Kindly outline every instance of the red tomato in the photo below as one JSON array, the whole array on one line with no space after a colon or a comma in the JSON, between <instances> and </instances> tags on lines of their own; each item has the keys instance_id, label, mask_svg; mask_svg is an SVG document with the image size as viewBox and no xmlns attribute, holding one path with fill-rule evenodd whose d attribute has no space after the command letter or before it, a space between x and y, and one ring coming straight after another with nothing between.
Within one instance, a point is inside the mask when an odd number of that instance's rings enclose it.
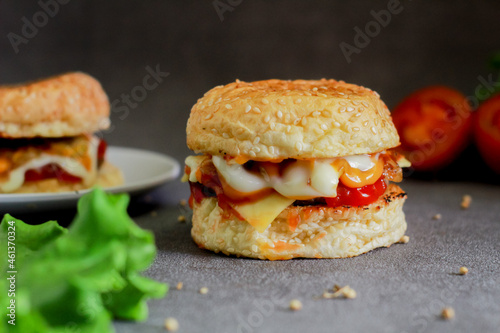
<instances>
[{"instance_id":1,"label":"red tomato","mask_svg":"<svg viewBox=\"0 0 500 333\"><path fill-rule=\"evenodd\" d=\"M107 149L107 145L106 141L105 141L101 139L99 143L98 148L97 155L98 161L103 161L105 156L105 153Z\"/></svg>"},{"instance_id":2,"label":"red tomato","mask_svg":"<svg viewBox=\"0 0 500 333\"><path fill-rule=\"evenodd\" d=\"M347 187L340 182L337 188L337 196L333 198L325 198L327 205L331 207L344 206L346 205L351 206L362 206L370 204L378 200L378 199L385 191L387 187L385 180L381 176L375 183L371 185L367 185L359 188L351 188Z\"/></svg>"},{"instance_id":3,"label":"red tomato","mask_svg":"<svg viewBox=\"0 0 500 333\"><path fill-rule=\"evenodd\" d=\"M413 169L425 171L439 169L451 162L465 147L469 140L472 122L470 106L465 96L458 91L442 86L432 86L415 92L402 101L392 112L393 121L398 131L401 142L400 148L412 164Z\"/></svg>"},{"instance_id":4,"label":"red tomato","mask_svg":"<svg viewBox=\"0 0 500 333\"><path fill-rule=\"evenodd\" d=\"M482 104L475 113L474 120L474 137L477 145L482 156L485 161L495 172L500 173L500 93Z\"/></svg>"},{"instance_id":5,"label":"red tomato","mask_svg":"<svg viewBox=\"0 0 500 333\"><path fill-rule=\"evenodd\" d=\"M48 164L41 168L27 170L25 173L25 181L37 181L46 179L51 178L56 178L61 181L65 182L69 182L76 183L81 181L82 179L79 177L74 176L66 172L56 164Z\"/></svg>"}]
</instances>

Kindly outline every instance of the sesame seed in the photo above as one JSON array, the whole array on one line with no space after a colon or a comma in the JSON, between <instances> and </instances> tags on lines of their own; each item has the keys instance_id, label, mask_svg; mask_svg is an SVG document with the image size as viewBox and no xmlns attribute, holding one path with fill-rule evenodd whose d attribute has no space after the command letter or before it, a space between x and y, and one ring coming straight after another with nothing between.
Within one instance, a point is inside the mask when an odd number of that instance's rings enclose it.
<instances>
[{"instance_id":1,"label":"sesame seed","mask_svg":"<svg viewBox=\"0 0 500 333\"><path fill-rule=\"evenodd\" d=\"M290 133L291 129L291 125L288 125L286 129L286 132L289 133Z\"/></svg>"},{"instance_id":2,"label":"sesame seed","mask_svg":"<svg viewBox=\"0 0 500 333\"><path fill-rule=\"evenodd\" d=\"M472 197L469 195L465 195L462 197L461 208L464 209L464 210L469 208L472 200Z\"/></svg>"},{"instance_id":3,"label":"sesame seed","mask_svg":"<svg viewBox=\"0 0 500 333\"><path fill-rule=\"evenodd\" d=\"M208 114L206 117L205 115L205 120L208 120L212 118L213 116L213 114L212 113Z\"/></svg>"},{"instance_id":4,"label":"sesame seed","mask_svg":"<svg viewBox=\"0 0 500 333\"><path fill-rule=\"evenodd\" d=\"M323 130L327 130L327 128L328 128L326 124L322 124L321 127Z\"/></svg>"},{"instance_id":5,"label":"sesame seed","mask_svg":"<svg viewBox=\"0 0 500 333\"><path fill-rule=\"evenodd\" d=\"M360 105L360 102L358 101L352 101L353 105L358 106Z\"/></svg>"},{"instance_id":6,"label":"sesame seed","mask_svg":"<svg viewBox=\"0 0 500 333\"><path fill-rule=\"evenodd\" d=\"M218 103L222 100L222 97L218 97L220 98L215 102Z\"/></svg>"},{"instance_id":7,"label":"sesame seed","mask_svg":"<svg viewBox=\"0 0 500 333\"><path fill-rule=\"evenodd\" d=\"M202 287L201 289L200 287L199 293L202 294L207 294L209 291L210 290L206 287Z\"/></svg>"},{"instance_id":8,"label":"sesame seed","mask_svg":"<svg viewBox=\"0 0 500 333\"><path fill-rule=\"evenodd\" d=\"M264 122L267 123L269 122L271 118L270 117L269 115L266 115L265 119L264 117Z\"/></svg>"},{"instance_id":9,"label":"sesame seed","mask_svg":"<svg viewBox=\"0 0 500 333\"><path fill-rule=\"evenodd\" d=\"M314 111L312 115L315 117L317 117L321 115L321 112L317 111L315 111L315 113Z\"/></svg>"},{"instance_id":10,"label":"sesame seed","mask_svg":"<svg viewBox=\"0 0 500 333\"><path fill-rule=\"evenodd\" d=\"M295 149L298 151L301 151L303 146L301 142L297 142L295 145Z\"/></svg>"},{"instance_id":11,"label":"sesame seed","mask_svg":"<svg viewBox=\"0 0 500 333\"><path fill-rule=\"evenodd\" d=\"M347 111L350 112L354 111L354 108L352 107L347 107Z\"/></svg>"},{"instance_id":12,"label":"sesame seed","mask_svg":"<svg viewBox=\"0 0 500 333\"><path fill-rule=\"evenodd\" d=\"M369 106L369 104L367 102L363 101L362 103L364 106L368 108Z\"/></svg>"},{"instance_id":13,"label":"sesame seed","mask_svg":"<svg viewBox=\"0 0 500 333\"><path fill-rule=\"evenodd\" d=\"M229 104L227 104L225 105L226 109L232 109L232 106Z\"/></svg>"},{"instance_id":14,"label":"sesame seed","mask_svg":"<svg viewBox=\"0 0 500 333\"><path fill-rule=\"evenodd\" d=\"M404 244L408 243L410 239L409 236L405 235L400 239L399 243L403 243Z\"/></svg>"},{"instance_id":15,"label":"sesame seed","mask_svg":"<svg viewBox=\"0 0 500 333\"><path fill-rule=\"evenodd\" d=\"M249 111L253 108L249 105L247 105L245 109L245 113L251 112Z\"/></svg>"},{"instance_id":16,"label":"sesame seed","mask_svg":"<svg viewBox=\"0 0 500 333\"><path fill-rule=\"evenodd\" d=\"M211 100L208 102L208 106L212 106L213 104L213 100Z\"/></svg>"},{"instance_id":17,"label":"sesame seed","mask_svg":"<svg viewBox=\"0 0 500 333\"><path fill-rule=\"evenodd\" d=\"M210 130L215 134L217 134L217 129L213 128Z\"/></svg>"},{"instance_id":18,"label":"sesame seed","mask_svg":"<svg viewBox=\"0 0 500 333\"><path fill-rule=\"evenodd\" d=\"M274 146L269 146L268 149L270 153L270 154L274 155L275 150Z\"/></svg>"},{"instance_id":19,"label":"sesame seed","mask_svg":"<svg viewBox=\"0 0 500 333\"><path fill-rule=\"evenodd\" d=\"M270 122L270 129L273 130L274 130L276 125L275 124L273 121L271 124Z\"/></svg>"},{"instance_id":20,"label":"sesame seed","mask_svg":"<svg viewBox=\"0 0 500 333\"><path fill-rule=\"evenodd\" d=\"M295 102L297 104L301 103L302 101L302 99L298 98L300 99L296 99Z\"/></svg>"},{"instance_id":21,"label":"sesame seed","mask_svg":"<svg viewBox=\"0 0 500 333\"><path fill-rule=\"evenodd\" d=\"M340 113L342 113L346 111L346 107L341 107L339 110Z\"/></svg>"},{"instance_id":22,"label":"sesame seed","mask_svg":"<svg viewBox=\"0 0 500 333\"><path fill-rule=\"evenodd\" d=\"M286 105L285 101L283 99L279 99L281 100L278 100L278 103L282 105Z\"/></svg>"},{"instance_id":23,"label":"sesame seed","mask_svg":"<svg viewBox=\"0 0 500 333\"><path fill-rule=\"evenodd\" d=\"M317 95L323 97L327 97L327 95L323 93L317 93Z\"/></svg>"},{"instance_id":24,"label":"sesame seed","mask_svg":"<svg viewBox=\"0 0 500 333\"><path fill-rule=\"evenodd\" d=\"M354 127L351 129L355 132L356 132L360 131L360 128L358 127Z\"/></svg>"},{"instance_id":25,"label":"sesame seed","mask_svg":"<svg viewBox=\"0 0 500 333\"><path fill-rule=\"evenodd\" d=\"M364 109L365 108L361 107L357 109L361 112L365 111L364 110Z\"/></svg>"},{"instance_id":26,"label":"sesame seed","mask_svg":"<svg viewBox=\"0 0 500 333\"><path fill-rule=\"evenodd\" d=\"M260 137L258 136L253 140L253 144L255 145L259 143L260 141Z\"/></svg>"},{"instance_id":27,"label":"sesame seed","mask_svg":"<svg viewBox=\"0 0 500 333\"><path fill-rule=\"evenodd\" d=\"M289 306L291 310L296 311L301 310L303 306L299 299L294 299L290 301Z\"/></svg>"},{"instance_id":28,"label":"sesame seed","mask_svg":"<svg viewBox=\"0 0 500 333\"><path fill-rule=\"evenodd\" d=\"M361 113L357 113L356 112L355 117L360 117L361 115Z\"/></svg>"},{"instance_id":29,"label":"sesame seed","mask_svg":"<svg viewBox=\"0 0 500 333\"><path fill-rule=\"evenodd\" d=\"M176 288L177 290L181 290L183 287L183 282L178 282Z\"/></svg>"},{"instance_id":30,"label":"sesame seed","mask_svg":"<svg viewBox=\"0 0 500 333\"><path fill-rule=\"evenodd\" d=\"M296 118L293 123L295 125L297 125L300 121L301 119L300 118Z\"/></svg>"},{"instance_id":31,"label":"sesame seed","mask_svg":"<svg viewBox=\"0 0 500 333\"><path fill-rule=\"evenodd\" d=\"M469 271L467 267L462 266L461 268L460 266L459 273L461 275L466 275L468 272Z\"/></svg>"},{"instance_id":32,"label":"sesame seed","mask_svg":"<svg viewBox=\"0 0 500 333\"><path fill-rule=\"evenodd\" d=\"M281 112L280 109L277 113L277 117L281 119L283 116L282 110Z\"/></svg>"},{"instance_id":33,"label":"sesame seed","mask_svg":"<svg viewBox=\"0 0 500 333\"><path fill-rule=\"evenodd\" d=\"M254 152L255 151L257 153L258 153L262 150L258 147L254 147L252 148Z\"/></svg>"},{"instance_id":34,"label":"sesame seed","mask_svg":"<svg viewBox=\"0 0 500 333\"><path fill-rule=\"evenodd\" d=\"M369 122L370 121L365 121L363 124L364 127L368 126Z\"/></svg>"},{"instance_id":35,"label":"sesame seed","mask_svg":"<svg viewBox=\"0 0 500 333\"><path fill-rule=\"evenodd\" d=\"M261 111L258 107L254 107L253 110L255 113L260 114L261 112Z\"/></svg>"},{"instance_id":36,"label":"sesame seed","mask_svg":"<svg viewBox=\"0 0 500 333\"><path fill-rule=\"evenodd\" d=\"M380 147L382 147L384 144L381 142L380 141L377 145Z\"/></svg>"},{"instance_id":37,"label":"sesame seed","mask_svg":"<svg viewBox=\"0 0 500 333\"><path fill-rule=\"evenodd\" d=\"M334 126L339 127L341 126L339 122L335 121L334 122Z\"/></svg>"},{"instance_id":38,"label":"sesame seed","mask_svg":"<svg viewBox=\"0 0 500 333\"><path fill-rule=\"evenodd\" d=\"M449 320L454 318L455 316L455 312L453 308L449 307L444 307L441 313L441 317L446 320Z\"/></svg>"},{"instance_id":39,"label":"sesame seed","mask_svg":"<svg viewBox=\"0 0 500 333\"><path fill-rule=\"evenodd\" d=\"M252 157L256 157L256 155L255 151L249 151L249 153L248 154Z\"/></svg>"},{"instance_id":40,"label":"sesame seed","mask_svg":"<svg viewBox=\"0 0 500 333\"><path fill-rule=\"evenodd\" d=\"M164 324L167 331L174 332L178 330L179 329L179 325L178 320L172 317L169 317L168 319L167 317Z\"/></svg>"},{"instance_id":41,"label":"sesame seed","mask_svg":"<svg viewBox=\"0 0 500 333\"><path fill-rule=\"evenodd\" d=\"M225 139L229 138L229 135L227 133L224 133L222 134L223 138L227 138Z\"/></svg>"},{"instance_id":42,"label":"sesame seed","mask_svg":"<svg viewBox=\"0 0 500 333\"><path fill-rule=\"evenodd\" d=\"M262 101L262 103L266 105L270 103L269 102L267 99L263 98Z\"/></svg>"},{"instance_id":43,"label":"sesame seed","mask_svg":"<svg viewBox=\"0 0 500 333\"><path fill-rule=\"evenodd\" d=\"M371 128L372 133L377 134L376 128L373 126Z\"/></svg>"}]
</instances>

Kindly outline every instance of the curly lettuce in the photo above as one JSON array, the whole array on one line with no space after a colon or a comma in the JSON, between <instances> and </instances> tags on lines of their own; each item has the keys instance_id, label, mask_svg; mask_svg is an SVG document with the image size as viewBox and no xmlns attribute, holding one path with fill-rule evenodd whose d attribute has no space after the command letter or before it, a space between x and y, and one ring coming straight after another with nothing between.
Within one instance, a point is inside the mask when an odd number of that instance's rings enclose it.
<instances>
[{"instance_id":1,"label":"curly lettuce","mask_svg":"<svg viewBox=\"0 0 500 333\"><path fill-rule=\"evenodd\" d=\"M128 215L126 210L129 200L127 195L116 195L106 194L102 189L96 189L81 198L78 203L77 215L68 229L61 227L53 220L40 225L30 225L7 214L4 217L0 225L0 253L7 253L9 228L15 225L15 297L9 297L10 280L12 268L6 254L0 258L0 266L2 278L0 282L0 302L4 320L0 324L0 331L19 332L113 332L111 319L120 319L140 321L147 319L148 311L146 301L150 298L162 298L168 290L168 286L140 275L154 260L156 251L153 234L149 231L141 229ZM15 325L9 324L11 310L13 298L15 302Z\"/></svg>"}]
</instances>

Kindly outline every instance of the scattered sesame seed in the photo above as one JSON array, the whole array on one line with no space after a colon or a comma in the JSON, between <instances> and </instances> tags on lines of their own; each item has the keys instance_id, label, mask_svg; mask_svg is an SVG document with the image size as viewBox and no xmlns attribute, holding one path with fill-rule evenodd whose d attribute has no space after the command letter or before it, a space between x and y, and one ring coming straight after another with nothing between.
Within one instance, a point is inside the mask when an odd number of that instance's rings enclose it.
<instances>
[{"instance_id":1,"label":"scattered sesame seed","mask_svg":"<svg viewBox=\"0 0 500 333\"><path fill-rule=\"evenodd\" d=\"M371 130L373 134L377 134L376 128L373 126L372 125Z\"/></svg>"},{"instance_id":2,"label":"scattered sesame seed","mask_svg":"<svg viewBox=\"0 0 500 333\"><path fill-rule=\"evenodd\" d=\"M205 120L208 120L212 118L213 116L213 114L212 113L208 114L206 117L205 115Z\"/></svg>"},{"instance_id":3,"label":"scattered sesame seed","mask_svg":"<svg viewBox=\"0 0 500 333\"><path fill-rule=\"evenodd\" d=\"M358 106L360 105L360 102L358 101L352 101L353 105Z\"/></svg>"},{"instance_id":4,"label":"scattered sesame seed","mask_svg":"<svg viewBox=\"0 0 500 333\"><path fill-rule=\"evenodd\" d=\"M438 213L439 214L435 214L432 218L435 220L441 220L442 219L442 215Z\"/></svg>"},{"instance_id":5,"label":"scattered sesame seed","mask_svg":"<svg viewBox=\"0 0 500 333\"><path fill-rule=\"evenodd\" d=\"M179 325L178 320L172 317L168 317L170 318L166 318L165 323L165 327L167 331L174 332L178 330L179 329Z\"/></svg>"},{"instance_id":6,"label":"scattered sesame seed","mask_svg":"<svg viewBox=\"0 0 500 333\"><path fill-rule=\"evenodd\" d=\"M360 117L361 115L361 113L357 113L356 112L355 117Z\"/></svg>"},{"instance_id":7,"label":"scattered sesame seed","mask_svg":"<svg viewBox=\"0 0 500 333\"><path fill-rule=\"evenodd\" d=\"M286 128L286 132L289 133L290 133L291 129L291 125L288 125Z\"/></svg>"},{"instance_id":8,"label":"scattered sesame seed","mask_svg":"<svg viewBox=\"0 0 500 333\"><path fill-rule=\"evenodd\" d=\"M327 95L323 93L319 93L318 91L317 95L323 97L327 97Z\"/></svg>"},{"instance_id":9,"label":"scattered sesame seed","mask_svg":"<svg viewBox=\"0 0 500 333\"><path fill-rule=\"evenodd\" d=\"M245 109L245 113L247 113L251 111L252 107L249 105L247 105Z\"/></svg>"},{"instance_id":10,"label":"scattered sesame seed","mask_svg":"<svg viewBox=\"0 0 500 333\"><path fill-rule=\"evenodd\" d=\"M340 113L342 113L346 111L346 107L341 107L339 110Z\"/></svg>"},{"instance_id":11,"label":"scattered sesame seed","mask_svg":"<svg viewBox=\"0 0 500 333\"><path fill-rule=\"evenodd\" d=\"M319 88L315 87L311 90L314 91L316 92L318 89Z\"/></svg>"},{"instance_id":12,"label":"scattered sesame seed","mask_svg":"<svg viewBox=\"0 0 500 333\"><path fill-rule=\"evenodd\" d=\"M253 107L253 111L258 114L262 113L261 112L261 110L257 107Z\"/></svg>"},{"instance_id":13,"label":"scattered sesame seed","mask_svg":"<svg viewBox=\"0 0 500 333\"><path fill-rule=\"evenodd\" d=\"M291 310L296 311L301 310L303 306L302 305L301 301L297 299L294 299L290 301L289 306Z\"/></svg>"},{"instance_id":14,"label":"scattered sesame seed","mask_svg":"<svg viewBox=\"0 0 500 333\"><path fill-rule=\"evenodd\" d=\"M317 117L321 115L321 112L317 111L316 111L311 114L315 117Z\"/></svg>"},{"instance_id":15,"label":"scattered sesame seed","mask_svg":"<svg viewBox=\"0 0 500 333\"><path fill-rule=\"evenodd\" d=\"M358 127L354 127L351 129L355 132L356 132L360 131L360 128Z\"/></svg>"},{"instance_id":16,"label":"scattered sesame seed","mask_svg":"<svg viewBox=\"0 0 500 333\"><path fill-rule=\"evenodd\" d=\"M355 109L352 107L347 107L347 111L350 112L354 111Z\"/></svg>"},{"instance_id":17,"label":"scattered sesame seed","mask_svg":"<svg viewBox=\"0 0 500 333\"><path fill-rule=\"evenodd\" d=\"M222 136L227 139L228 137L229 139L229 135L227 133L223 133Z\"/></svg>"},{"instance_id":18,"label":"scattered sesame seed","mask_svg":"<svg viewBox=\"0 0 500 333\"><path fill-rule=\"evenodd\" d=\"M301 142L297 142L295 145L295 149L298 151L301 151L302 150L302 146L303 146Z\"/></svg>"},{"instance_id":19,"label":"scattered sesame seed","mask_svg":"<svg viewBox=\"0 0 500 333\"><path fill-rule=\"evenodd\" d=\"M368 108L369 106L369 104L367 102L363 101L362 103L364 106Z\"/></svg>"},{"instance_id":20,"label":"scattered sesame seed","mask_svg":"<svg viewBox=\"0 0 500 333\"><path fill-rule=\"evenodd\" d=\"M281 110L280 109L277 113L277 117L281 119L283 116L283 114Z\"/></svg>"},{"instance_id":21,"label":"scattered sesame seed","mask_svg":"<svg viewBox=\"0 0 500 333\"><path fill-rule=\"evenodd\" d=\"M295 125L297 125L300 121L301 119L300 118L296 118L293 123Z\"/></svg>"},{"instance_id":22,"label":"scattered sesame seed","mask_svg":"<svg viewBox=\"0 0 500 333\"><path fill-rule=\"evenodd\" d=\"M363 124L364 127L368 126L369 122L370 121L365 121Z\"/></svg>"},{"instance_id":23,"label":"scattered sesame seed","mask_svg":"<svg viewBox=\"0 0 500 333\"><path fill-rule=\"evenodd\" d=\"M302 101L300 98L298 99L296 99L295 102L297 104L301 103Z\"/></svg>"},{"instance_id":24,"label":"scattered sesame seed","mask_svg":"<svg viewBox=\"0 0 500 333\"><path fill-rule=\"evenodd\" d=\"M265 119L264 117L264 122L267 123L269 122L271 118L270 117L269 115L266 115Z\"/></svg>"},{"instance_id":25,"label":"scattered sesame seed","mask_svg":"<svg viewBox=\"0 0 500 333\"><path fill-rule=\"evenodd\" d=\"M212 133L217 134L217 129L213 128L211 129Z\"/></svg>"},{"instance_id":26,"label":"scattered sesame seed","mask_svg":"<svg viewBox=\"0 0 500 333\"><path fill-rule=\"evenodd\" d=\"M273 121L271 124L270 122L270 129L273 130L274 130L276 125L275 124Z\"/></svg>"},{"instance_id":27,"label":"scattered sesame seed","mask_svg":"<svg viewBox=\"0 0 500 333\"><path fill-rule=\"evenodd\" d=\"M410 239L409 236L405 235L400 239L399 243L403 243L404 244L408 243Z\"/></svg>"},{"instance_id":28,"label":"scattered sesame seed","mask_svg":"<svg viewBox=\"0 0 500 333\"><path fill-rule=\"evenodd\" d=\"M285 101L283 99L279 99L278 102L278 103L282 105L286 105Z\"/></svg>"},{"instance_id":29,"label":"scattered sesame seed","mask_svg":"<svg viewBox=\"0 0 500 333\"><path fill-rule=\"evenodd\" d=\"M251 152L250 150L248 154L252 157L256 157L256 155L255 151L252 150Z\"/></svg>"},{"instance_id":30,"label":"scattered sesame seed","mask_svg":"<svg viewBox=\"0 0 500 333\"><path fill-rule=\"evenodd\" d=\"M468 209L470 206L472 199L473 198L469 195L465 195L462 197L461 208L464 209Z\"/></svg>"},{"instance_id":31,"label":"scattered sesame seed","mask_svg":"<svg viewBox=\"0 0 500 333\"><path fill-rule=\"evenodd\" d=\"M449 307L444 307L441 313L441 317L446 320L449 320L454 318L455 316L455 312L453 308Z\"/></svg>"},{"instance_id":32,"label":"scattered sesame seed","mask_svg":"<svg viewBox=\"0 0 500 333\"><path fill-rule=\"evenodd\" d=\"M184 222L186 221L186 217L183 215L179 215L177 219L179 222Z\"/></svg>"},{"instance_id":33,"label":"scattered sesame seed","mask_svg":"<svg viewBox=\"0 0 500 333\"><path fill-rule=\"evenodd\" d=\"M200 287L199 293L202 294L207 294L209 290L207 287L202 287L201 289Z\"/></svg>"},{"instance_id":34,"label":"scattered sesame seed","mask_svg":"<svg viewBox=\"0 0 500 333\"><path fill-rule=\"evenodd\" d=\"M253 144L255 145L259 143L260 141L260 137L258 136L253 140Z\"/></svg>"},{"instance_id":35,"label":"scattered sesame seed","mask_svg":"<svg viewBox=\"0 0 500 333\"><path fill-rule=\"evenodd\" d=\"M181 199L179 203L181 206L186 206L187 202L187 200L185 199Z\"/></svg>"},{"instance_id":36,"label":"scattered sesame seed","mask_svg":"<svg viewBox=\"0 0 500 333\"><path fill-rule=\"evenodd\" d=\"M337 285L335 285L333 291L335 292L331 293L327 291L325 291L322 295L323 298L331 299L332 298L341 298L352 299L356 298L357 294L355 290L348 286L341 287Z\"/></svg>"},{"instance_id":37,"label":"scattered sesame seed","mask_svg":"<svg viewBox=\"0 0 500 333\"><path fill-rule=\"evenodd\" d=\"M346 102L342 101L338 103L340 104L338 105L345 106L348 104ZM338 93L341 94L343 95L343 93Z\"/></svg>"},{"instance_id":38,"label":"scattered sesame seed","mask_svg":"<svg viewBox=\"0 0 500 333\"><path fill-rule=\"evenodd\" d=\"M341 126L339 122L335 121L334 124L336 127L340 127Z\"/></svg>"},{"instance_id":39,"label":"scattered sesame seed","mask_svg":"<svg viewBox=\"0 0 500 333\"><path fill-rule=\"evenodd\" d=\"M269 102L267 99L263 98L262 101L262 103L266 105L270 103Z\"/></svg>"},{"instance_id":40,"label":"scattered sesame seed","mask_svg":"<svg viewBox=\"0 0 500 333\"><path fill-rule=\"evenodd\" d=\"M460 266L459 273L461 275L466 275L468 272L469 271L467 267L462 266L461 268Z\"/></svg>"},{"instance_id":41,"label":"scattered sesame seed","mask_svg":"<svg viewBox=\"0 0 500 333\"><path fill-rule=\"evenodd\" d=\"M274 146L269 146L268 149L270 153L270 154L274 155L275 150Z\"/></svg>"},{"instance_id":42,"label":"scattered sesame seed","mask_svg":"<svg viewBox=\"0 0 500 333\"><path fill-rule=\"evenodd\" d=\"M178 282L176 286L177 291L178 290L181 290L183 287L183 282Z\"/></svg>"},{"instance_id":43,"label":"scattered sesame seed","mask_svg":"<svg viewBox=\"0 0 500 333\"><path fill-rule=\"evenodd\" d=\"M258 153L262 150L258 147L254 147L251 149L257 153Z\"/></svg>"},{"instance_id":44,"label":"scattered sesame seed","mask_svg":"<svg viewBox=\"0 0 500 333\"><path fill-rule=\"evenodd\" d=\"M321 126L321 129L326 130L328 129L327 125L323 123Z\"/></svg>"},{"instance_id":45,"label":"scattered sesame seed","mask_svg":"<svg viewBox=\"0 0 500 333\"><path fill-rule=\"evenodd\" d=\"M225 105L226 109L232 109L232 106L229 104L227 104Z\"/></svg>"},{"instance_id":46,"label":"scattered sesame seed","mask_svg":"<svg viewBox=\"0 0 500 333\"><path fill-rule=\"evenodd\" d=\"M208 106L212 106L213 104L213 100L211 100L208 102Z\"/></svg>"}]
</instances>

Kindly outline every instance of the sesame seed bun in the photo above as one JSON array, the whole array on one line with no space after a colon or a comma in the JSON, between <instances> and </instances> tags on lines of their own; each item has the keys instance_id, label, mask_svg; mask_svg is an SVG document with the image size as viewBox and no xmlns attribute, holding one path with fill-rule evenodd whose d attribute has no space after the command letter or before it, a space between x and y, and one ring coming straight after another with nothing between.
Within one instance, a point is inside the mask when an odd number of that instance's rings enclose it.
<instances>
[{"instance_id":1,"label":"sesame seed bun","mask_svg":"<svg viewBox=\"0 0 500 333\"><path fill-rule=\"evenodd\" d=\"M273 80L259 81L250 83L239 81L223 86L216 87L209 91L193 106L187 125L187 144L194 152L215 155L241 156L254 160L326 158L358 154L372 153L399 146L399 137L391 119L389 111L377 93L367 88L339 81L322 79L317 81L297 80L293 81Z\"/></svg>"},{"instance_id":2,"label":"sesame seed bun","mask_svg":"<svg viewBox=\"0 0 500 333\"><path fill-rule=\"evenodd\" d=\"M191 234L195 242L202 248L231 255L273 260L282 260L300 257L307 258L341 258L357 256L379 247L387 247L399 241L405 233L407 226L402 208L407 195L396 184L390 184L384 195L377 201L369 205L360 207L290 206L283 211L263 233L259 233L248 223L230 215L218 206L216 197L205 198L199 203L194 202ZM288 223L289 214L300 216L300 221L293 232Z\"/></svg>"},{"instance_id":3,"label":"sesame seed bun","mask_svg":"<svg viewBox=\"0 0 500 333\"><path fill-rule=\"evenodd\" d=\"M108 98L98 81L89 75L77 72L78 73L70 73L20 85L10 86L0 86L0 137L9 138L54 137L74 136L85 133L91 133L109 127L109 118L110 108Z\"/></svg>"}]
</instances>

